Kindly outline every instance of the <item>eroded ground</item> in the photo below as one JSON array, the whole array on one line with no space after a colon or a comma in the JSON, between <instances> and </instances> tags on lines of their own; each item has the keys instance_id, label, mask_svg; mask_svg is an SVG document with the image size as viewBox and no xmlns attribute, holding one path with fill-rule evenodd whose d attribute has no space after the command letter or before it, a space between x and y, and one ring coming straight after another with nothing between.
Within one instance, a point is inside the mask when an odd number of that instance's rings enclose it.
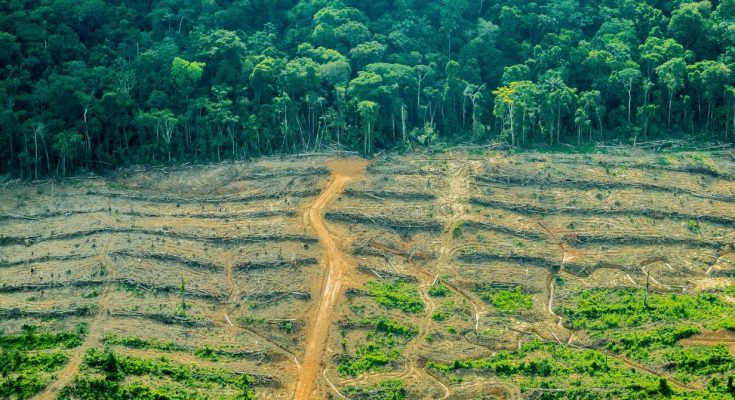
<instances>
[{"instance_id":1,"label":"eroded ground","mask_svg":"<svg viewBox=\"0 0 735 400\"><path fill-rule=\"evenodd\" d=\"M735 280L735 162L728 153L631 153L584 155L489 152L485 154L446 153L432 156L390 156L370 161L297 158L250 163L119 172L112 177L5 186L0 198L0 344L9 370L2 389L19 397L74 398L103 390L119 395L239 398L253 393L260 398L535 398L644 398L669 396L722 398L735 391L729 378L735 374Z\"/></svg>"}]
</instances>

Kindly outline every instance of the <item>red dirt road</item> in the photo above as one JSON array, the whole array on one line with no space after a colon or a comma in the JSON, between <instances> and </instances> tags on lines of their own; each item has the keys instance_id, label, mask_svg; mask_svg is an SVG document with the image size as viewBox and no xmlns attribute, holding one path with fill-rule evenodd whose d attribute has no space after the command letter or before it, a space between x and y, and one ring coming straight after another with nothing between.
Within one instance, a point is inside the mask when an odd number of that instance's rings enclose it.
<instances>
[{"instance_id":1,"label":"red dirt road","mask_svg":"<svg viewBox=\"0 0 735 400\"><path fill-rule=\"evenodd\" d=\"M313 227L325 252L325 264L327 268L322 286L322 295L314 318L311 323L306 344L303 363L299 373L299 377L294 396L294 400L301 400L314 399L316 390L315 379L319 372L324 351L328 340L332 309L340 292L343 279L350 266L346 263L342 253L337 243L329 232L324 222L323 215L325 206L343 191L347 183L361 173L367 165L367 161L356 158L332 161L327 164L332 172L332 180L313 204L304 213L304 220Z\"/></svg>"}]
</instances>

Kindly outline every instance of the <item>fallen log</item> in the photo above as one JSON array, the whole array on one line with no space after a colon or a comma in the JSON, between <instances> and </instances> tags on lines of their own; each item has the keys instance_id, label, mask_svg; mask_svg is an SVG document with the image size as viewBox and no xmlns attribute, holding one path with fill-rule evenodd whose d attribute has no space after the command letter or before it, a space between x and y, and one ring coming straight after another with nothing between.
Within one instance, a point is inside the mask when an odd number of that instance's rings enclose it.
<instances>
[{"instance_id":1,"label":"fallen log","mask_svg":"<svg viewBox=\"0 0 735 400\"><path fill-rule=\"evenodd\" d=\"M269 193L260 193L243 196L233 196L209 198L179 197L155 196L156 195L147 196L138 194L117 192L87 191L85 195L127 200L128 201L133 201L153 203L178 204L213 204L240 203L282 198L287 196L292 197L310 197L320 194L320 189L315 187L306 190ZM76 194L69 194L75 197Z\"/></svg>"},{"instance_id":2,"label":"fallen log","mask_svg":"<svg viewBox=\"0 0 735 400\"><path fill-rule=\"evenodd\" d=\"M248 293L240 295L239 299L244 301L248 301L252 300L257 301L277 301L288 298L292 299L305 300L310 300L311 296L309 292L287 291L274 291L270 292Z\"/></svg>"},{"instance_id":3,"label":"fallen log","mask_svg":"<svg viewBox=\"0 0 735 400\"><path fill-rule=\"evenodd\" d=\"M357 267L358 271L371 275L375 275L382 279L388 280L394 282L411 282L409 283L417 282L417 280L414 276L406 275L398 273L370 267L360 263Z\"/></svg>"},{"instance_id":4,"label":"fallen log","mask_svg":"<svg viewBox=\"0 0 735 400\"><path fill-rule=\"evenodd\" d=\"M94 253L87 253L85 254L74 254L51 256L45 256L22 260L14 261L0 261L0 268L5 267L12 267L20 265L26 265L35 264L43 262L52 262L76 260L89 259L98 255Z\"/></svg>"},{"instance_id":5,"label":"fallen log","mask_svg":"<svg viewBox=\"0 0 735 400\"><path fill-rule=\"evenodd\" d=\"M87 281L85 280L78 281L60 282L38 283L25 283L14 285L3 284L0 288L0 293L10 293L47 290L69 287L85 287L100 286L106 283L108 281L98 280Z\"/></svg>"},{"instance_id":6,"label":"fallen log","mask_svg":"<svg viewBox=\"0 0 735 400\"><path fill-rule=\"evenodd\" d=\"M614 163L601 160L595 161L586 161L583 159L556 159L554 163L581 165L593 165L611 168L617 168L622 167L649 170L662 170L672 172L679 172L704 175L719 178L730 180L735 180L735 174L723 171L713 169L704 165L690 165L678 166L637 162L620 162Z\"/></svg>"},{"instance_id":7,"label":"fallen log","mask_svg":"<svg viewBox=\"0 0 735 400\"><path fill-rule=\"evenodd\" d=\"M396 231L408 233L420 231L437 232L441 232L444 226L438 222L430 220L421 221L413 220L400 220L382 216L371 216L360 214L337 211L330 211L325 214L325 218L335 221L358 223L386 227Z\"/></svg>"},{"instance_id":8,"label":"fallen log","mask_svg":"<svg viewBox=\"0 0 735 400\"><path fill-rule=\"evenodd\" d=\"M502 201L484 198L472 197L469 202L478 206L496 208L508 210L520 213L526 215L548 215L557 214L580 215L619 216L637 216L661 219L693 220L706 221L715 224L730 226L735 225L735 218L722 216L689 214L672 211L665 211L649 209L610 209L594 208L566 207L543 207L526 204L521 204Z\"/></svg>"},{"instance_id":9,"label":"fallen log","mask_svg":"<svg viewBox=\"0 0 735 400\"><path fill-rule=\"evenodd\" d=\"M17 308L0 308L0 318L14 319L25 318L64 318L77 316L82 317L95 315L97 311L97 307L94 305L90 305L71 309L63 310L24 310Z\"/></svg>"},{"instance_id":10,"label":"fallen log","mask_svg":"<svg viewBox=\"0 0 735 400\"><path fill-rule=\"evenodd\" d=\"M116 256L129 257L135 259L148 259L162 262L182 264L193 269L213 271L221 271L224 269L215 263L195 260L176 255L165 253L152 253L150 252L138 253L128 250L119 250L108 253L111 256Z\"/></svg>"},{"instance_id":11,"label":"fallen log","mask_svg":"<svg viewBox=\"0 0 735 400\"><path fill-rule=\"evenodd\" d=\"M627 181L621 182L602 182L564 177L553 178L547 177L520 177L516 176L492 174L475 177L475 181L484 184L497 184L509 186L523 186L558 187L580 189L596 189L603 190L626 189L635 189L647 191L653 191L669 193L690 195L694 197L725 202L735 202L735 195L723 195L699 192L680 187L676 187L647 183L631 182Z\"/></svg>"},{"instance_id":12,"label":"fallen log","mask_svg":"<svg viewBox=\"0 0 735 400\"><path fill-rule=\"evenodd\" d=\"M344 194L350 197L377 199L382 200L389 199L411 201L428 201L436 199L436 195L431 193L411 192L403 191L405 192L378 190L362 190L351 188L346 188Z\"/></svg>"},{"instance_id":13,"label":"fallen log","mask_svg":"<svg viewBox=\"0 0 735 400\"><path fill-rule=\"evenodd\" d=\"M306 257L302 258L296 258L289 260L256 261L242 263L234 266L234 269L240 271L246 271L258 269L285 268L296 268L302 266L318 264L318 259L311 257Z\"/></svg>"},{"instance_id":14,"label":"fallen log","mask_svg":"<svg viewBox=\"0 0 735 400\"><path fill-rule=\"evenodd\" d=\"M576 245L593 244L600 243L622 245L673 245L697 248L719 248L728 242L698 237L647 236L618 236L604 235L582 234L566 234L561 237L565 242L572 243Z\"/></svg>"},{"instance_id":15,"label":"fallen log","mask_svg":"<svg viewBox=\"0 0 735 400\"><path fill-rule=\"evenodd\" d=\"M331 172L325 167L304 167L306 168L292 169L281 169L279 170L267 168L257 169L254 171L246 174L238 175L238 178L235 182L243 180L254 180L287 177L295 177L312 176L327 175Z\"/></svg>"},{"instance_id":16,"label":"fallen log","mask_svg":"<svg viewBox=\"0 0 735 400\"><path fill-rule=\"evenodd\" d=\"M0 220L10 220L14 219L31 220L40 220L48 218L61 217L66 217L74 215L84 214L88 214L100 212L105 212L108 210L101 209L96 210L76 210L60 211L41 213L33 215L4 214L0 214Z\"/></svg>"},{"instance_id":17,"label":"fallen log","mask_svg":"<svg viewBox=\"0 0 735 400\"><path fill-rule=\"evenodd\" d=\"M118 318L129 318L153 320L168 325L179 325L187 327L210 327L214 325L211 321L200 319L196 319L174 315L158 313L147 313L127 311L111 311L108 315Z\"/></svg>"},{"instance_id":18,"label":"fallen log","mask_svg":"<svg viewBox=\"0 0 735 400\"><path fill-rule=\"evenodd\" d=\"M160 285L142 282L136 280L125 278L118 278L107 281L108 283L113 284L129 285L155 293L181 293L181 287L172 285ZM215 294L194 288L185 288L183 292L185 296L205 299L208 300L221 302L227 297L223 294Z\"/></svg>"},{"instance_id":19,"label":"fallen log","mask_svg":"<svg viewBox=\"0 0 735 400\"><path fill-rule=\"evenodd\" d=\"M158 229L130 228L101 227L92 229L78 231L47 236L40 235L27 237L5 237L5 241L12 243L21 243L26 245L39 243L45 241L66 240L75 239L102 234L133 234L157 236L167 238L212 242L230 244L241 244L263 242L269 242L292 241L308 243L315 243L319 240L315 237L303 235L285 234L256 234L237 237L225 237L213 235L200 235L189 233L174 232L170 230Z\"/></svg>"},{"instance_id":20,"label":"fallen log","mask_svg":"<svg viewBox=\"0 0 735 400\"><path fill-rule=\"evenodd\" d=\"M533 231L516 229L501 225L488 222L484 222L467 220L462 220L460 223L462 228L484 230L489 230L514 236L530 240L536 240L545 241L548 237L540 233Z\"/></svg>"}]
</instances>

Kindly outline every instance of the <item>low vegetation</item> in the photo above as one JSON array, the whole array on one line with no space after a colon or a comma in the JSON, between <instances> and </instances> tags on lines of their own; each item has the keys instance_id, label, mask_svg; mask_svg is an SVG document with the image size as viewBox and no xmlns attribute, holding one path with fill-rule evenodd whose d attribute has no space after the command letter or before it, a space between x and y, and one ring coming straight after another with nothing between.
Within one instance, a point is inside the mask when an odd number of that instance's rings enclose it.
<instances>
[{"instance_id":1,"label":"low vegetation","mask_svg":"<svg viewBox=\"0 0 735 400\"><path fill-rule=\"evenodd\" d=\"M401 400L406 399L407 392L405 388L405 383L399 379L388 379L379 382L373 385L347 387L345 390L345 394L349 396L349 398L357 400Z\"/></svg>"},{"instance_id":2,"label":"low vegetation","mask_svg":"<svg viewBox=\"0 0 735 400\"><path fill-rule=\"evenodd\" d=\"M503 313L512 313L525 310L530 310L533 306L533 297L525 292L519 287L512 289L501 288L483 285L477 285L476 290L481 298L489 304L493 305L497 310Z\"/></svg>"},{"instance_id":3,"label":"low vegetation","mask_svg":"<svg viewBox=\"0 0 735 400\"><path fill-rule=\"evenodd\" d=\"M735 326L735 304L725 301L720 295L713 293L681 294L670 294L646 293L646 289L631 288L619 289L597 289L583 290L559 310L566 318L566 323L573 329L603 330L621 327L637 327L650 323L665 323L693 321L703 325L707 329L727 328Z\"/></svg>"},{"instance_id":4,"label":"low vegetation","mask_svg":"<svg viewBox=\"0 0 735 400\"><path fill-rule=\"evenodd\" d=\"M482 375L492 375L503 381L514 382L519 385L522 392L532 393L545 399L601 399L605 398L626 399L664 399L676 394L677 398L725 398L731 391L721 378L713 379L706 389L692 393L679 390L666 378L639 371L597 350L576 348L556 343L545 343L535 340L524 344L519 350L513 352L501 351L493 356L476 360L456 361L449 364L430 362L428 367L444 374L450 381L459 382L463 380L463 371L470 371ZM716 367L709 367L719 371L721 363L726 358L720 350L716 350L709 356L701 356L693 363L717 361ZM689 360L685 354L676 359L681 360L683 365Z\"/></svg>"},{"instance_id":5,"label":"low vegetation","mask_svg":"<svg viewBox=\"0 0 735 400\"><path fill-rule=\"evenodd\" d=\"M200 393L200 389L211 389L215 387L228 388L235 394L230 398L243 399L255 399L252 389L252 379L247 375L239 375L223 370L194 367L173 362L165 358L152 360L118 354L109 349L101 350L91 349L85 355L83 369L88 373L76 378L71 385L63 389L59 396L60 399L98 399L102 398L115 399L133 398L138 399L187 398L209 398ZM140 377L150 377L157 384L154 388L145 384Z\"/></svg>"},{"instance_id":6,"label":"low vegetation","mask_svg":"<svg viewBox=\"0 0 735 400\"><path fill-rule=\"evenodd\" d=\"M423 312L425 306L421 300L416 285L403 282L398 282L394 283L379 281L370 281L365 286L369 294L374 297L377 303L389 309L399 309L404 312L417 314Z\"/></svg>"},{"instance_id":7,"label":"low vegetation","mask_svg":"<svg viewBox=\"0 0 735 400\"><path fill-rule=\"evenodd\" d=\"M36 326L25 325L21 327L21 333L14 335L7 335L0 332L0 373L3 377L0 381L0 398L8 398L25 399L30 398L46 387L53 377L69 360L69 356L66 351L80 345L86 332L86 324L81 323L75 331L50 332Z\"/></svg>"}]
</instances>

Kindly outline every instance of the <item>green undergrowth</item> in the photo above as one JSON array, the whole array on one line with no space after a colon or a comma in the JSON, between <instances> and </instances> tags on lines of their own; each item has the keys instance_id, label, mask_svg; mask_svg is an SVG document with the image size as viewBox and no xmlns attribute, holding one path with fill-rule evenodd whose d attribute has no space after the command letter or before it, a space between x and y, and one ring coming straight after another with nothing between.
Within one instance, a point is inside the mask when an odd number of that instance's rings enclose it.
<instances>
[{"instance_id":1,"label":"green undergrowth","mask_svg":"<svg viewBox=\"0 0 735 400\"><path fill-rule=\"evenodd\" d=\"M409 313L418 314L424 311L425 306L421 300L416 285L403 282L399 282L393 283L381 281L368 281L365 286L369 294L374 298L377 303L386 308L391 309L399 309L404 312Z\"/></svg>"},{"instance_id":2,"label":"green undergrowth","mask_svg":"<svg viewBox=\"0 0 735 400\"><path fill-rule=\"evenodd\" d=\"M60 348L70 349L78 346L82 343L83 335L86 331L87 327L86 323L81 323L75 331L49 332L36 326L26 325L22 326L20 334L14 335L5 335L0 330L0 349L5 350L27 351L32 350L42 350L62 347Z\"/></svg>"},{"instance_id":3,"label":"green undergrowth","mask_svg":"<svg viewBox=\"0 0 735 400\"><path fill-rule=\"evenodd\" d=\"M530 310L533 306L533 297L525 292L519 287L512 289L500 288L487 285L476 285L475 290L484 301L493 306L502 313L512 313L525 310Z\"/></svg>"},{"instance_id":4,"label":"green undergrowth","mask_svg":"<svg viewBox=\"0 0 735 400\"><path fill-rule=\"evenodd\" d=\"M401 336L407 339L412 338L418 334L418 328L410 324L405 324L390 318L383 316L371 318L363 318L362 323L373 327L378 332L394 335Z\"/></svg>"},{"instance_id":5,"label":"green undergrowth","mask_svg":"<svg viewBox=\"0 0 735 400\"><path fill-rule=\"evenodd\" d=\"M25 353L14 350L8 351L2 350L0 354L0 372L2 376L0 383L0 398L6 399L10 398L25 399L30 398L46 387L52 378L52 374L58 371L67 363L69 358L66 353L59 351L51 351L35 353Z\"/></svg>"},{"instance_id":6,"label":"green undergrowth","mask_svg":"<svg viewBox=\"0 0 735 400\"><path fill-rule=\"evenodd\" d=\"M345 393L350 399L359 400L402 400L406 398L407 393L405 387L405 383L399 379L387 379L376 384L361 386L353 386L345 389Z\"/></svg>"},{"instance_id":7,"label":"green undergrowth","mask_svg":"<svg viewBox=\"0 0 735 400\"><path fill-rule=\"evenodd\" d=\"M536 393L533 398L554 399L666 399L670 398L685 399L718 399L733 398L726 383L727 379L718 377L711 380L707 386L699 391L690 392L681 390L666 377L661 377L633 368L617 359L597 350L577 348L555 343L544 343L536 340L524 344L519 350L513 352L501 351L490 357L474 360L458 360L448 364L429 362L426 367L442 372L449 381L458 383L464 380L469 371L482 376L491 375L499 379L519 386L522 393ZM681 361L687 360L687 356L680 356Z\"/></svg>"},{"instance_id":8,"label":"green undergrowth","mask_svg":"<svg viewBox=\"0 0 735 400\"><path fill-rule=\"evenodd\" d=\"M706 382L715 379L725 379L725 374L735 371L735 358L723 345L702 346L682 345L679 341L706 330L735 329L735 305L725 300L720 293L672 294L646 293L644 289L604 289L584 290L571 297L557 311L564 315L567 326L588 333L596 348L604 348L656 370L665 371L680 382Z\"/></svg>"},{"instance_id":9,"label":"green undergrowth","mask_svg":"<svg viewBox=\"0 0 735 400\"><path fill-rule=\"evenodd\" d=\"M577 294L559 310L565 317L570 327L576 329L600 330L637 327L652 323L667 323L694 322L712 330L720 328L735 329L735 305L726 301L719 295L715 293L681 294L664 294L650 293L647 297L645 289L604 289L584 290Z\"/></svg>"},{"instance_id":10,"label":"green undergrowth","mask_svg":"<svg viewBox=\"0 0 735 400\"><path fill-rule=\"evenodd\" d=\"M225 370L195 367L174 362L164 358L148 359L118 354L109 349L104 350L90 349L85 355L82 371L84 374L78 377L60 392L58 399L139 399L212 398L214 390L220 389L224 392L236 394L228 396L215 396L219 398L254 399L252 380L248 375L237 375ZM148 387L136 378L146 378L145 381L156 382L156 387ZM202 390L208 393L203 394Z\"/></svg>"},{"instance_id":11,"label":"green undergrowth","mask_svg":"<svg viewBox=\"0 0 735 400\"><path fill-rule=\"evenodd\" d=\"M343 375L356 376L366 372L377 371L382 371L388 366L398 361L401 357L402 353L398 347L403 343L394 336L381 333L369 333L364 343L361 343L356 346L354 356L344 355L341 359L337 370Z\"/></svg>"},{"instance_id":12,"label":"green undergrowth","mask_svg":"<svg viewBox=\"0 0 735 400\"><path fill-rule=\"evenodd\" d=\"M369 328L365 338L354 345L352 351L348 351L348 344L346 339L347 331L342 331L342 342L343 354L340 356L338 370L342 375L357 376L363 373L373 371L382 371L399 361L402 355L401 348L418 334L418 327L412 324L394 319L384 315L372 316L362 316L358 322L350 324ZM357 314L362 314L364 310L358 310Z\"/></svg>"},{"instance_id":13,"label":"green undergrowth","mask_svg":"<svg viewBox=\"0 0 735 400\"><path fill-rule=\"evenodd\" d=\"M428 291L429 296L434 297L445 297L449 295L450 295L450 291L448 287L442 283L437 283L429 288Z\"/></svg>"},{"instance_id":14,"label":"green undergrowth","mask_svg":"<svg viewBox=\"0 0 735 400\"><path fill-rule=\"evenodd\" d=\"M453 317L456 317L464 319L471 314L465 301L458 304L455 300L450 298L441 301L431 317L434 321L441 322L446 321Z\"/></svg>"},{"instance_id":15,"label":"green undergrowth","mask_svg":"<svg viewBox=\"0 0 735 400\"><path fill-rule=\"evenodd\" d=\"M103 343L109 345L113 345L136 349L152 349L170 352L182 352L191 354L201 359L211 361L217 361L231 359L240 359L237 355L227 350L207 347L197 348L192 348L180 345L170 341L161 341L153 339L145 339L134 336L121 336L110 333L102 338Z\"/></svg>"},{"instance_id":16,"label":"green undergrowth","mask_svg":"<svg viewBox=\"0 0 735 400\"><path fill-rule=\"evenodd\" d=\"M54 332L35 326L23 325L19 334L8 335L0 331L0 392L0 399L26 399L32 397L47 386L53 378L54 374L60 370L69 360L69 356L66 350L72 349L81 345L88 326L84 323L80 323L74 331L66 331Z\"/></svg>"}]
</instances>

